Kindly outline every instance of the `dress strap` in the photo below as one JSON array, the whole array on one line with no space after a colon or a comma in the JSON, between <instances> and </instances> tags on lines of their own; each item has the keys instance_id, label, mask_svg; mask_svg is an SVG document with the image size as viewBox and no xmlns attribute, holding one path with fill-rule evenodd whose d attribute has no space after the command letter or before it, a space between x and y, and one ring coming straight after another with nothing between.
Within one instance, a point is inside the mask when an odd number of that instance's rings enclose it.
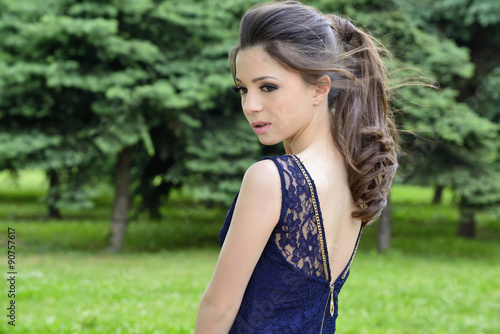
<instances>
[{"instance_id":1,"label":"dress strap","mask_svg":"<svg viewBox=\"0 0 500 334\"><path fill-rule=\"evenodd\" d=\"M309 187L315 214L315 218L317 226L318 232L318 236L320 244L321 254L323 262L325 277L325 279L328 283L330 280L330 273L328 269L328 263L325 248L325 243L323 231L321 224L319 212L312 183L305 170L298 158L294 155L290 155L294 160L297 165L301 171Z\"/></svg>"},{"instance_id":2,"label":"dress strap","mask_svg":"<svg viewBox=\"0 0 500 334\"><path fill-rule=\"evenodd\" d=\"M343 273L341 277L343 280L345 279L348 272L349 272L350 268L351 265L358 248L359 243L362 232L364 226L362 223L359 231L355 247L352 254L347 266Z\"/></svg>"}]
</instances>

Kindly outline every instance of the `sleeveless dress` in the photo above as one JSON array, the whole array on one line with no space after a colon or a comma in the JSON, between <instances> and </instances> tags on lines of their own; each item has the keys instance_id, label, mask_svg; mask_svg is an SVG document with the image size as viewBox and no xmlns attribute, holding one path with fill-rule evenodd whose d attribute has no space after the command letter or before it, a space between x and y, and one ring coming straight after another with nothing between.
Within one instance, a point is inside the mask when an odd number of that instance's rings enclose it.
<instances>
[{"instance_id":1,"label":"sleeveless dress","mask_svg":"<svg viewBox=\"0 0 500 334\"><path fill-rule=\"evenodd\" d=\"M338 295L350 272L350 265L355 254L361 233L361 229L349 262L341 273L331 284L327 245L324 239L323 222L317 194L313 180L299 159L294 154L262 158L272 160L277 166L281 180L282 202L280 217L256 265L243 297L241 305L231 329L229 333L289 334L294 333L334 333L336 320L338 313ZM227 215L219 237L221 246L225 240L230 224L238 195L236 195Z\"/></svg>"}]
</instances>

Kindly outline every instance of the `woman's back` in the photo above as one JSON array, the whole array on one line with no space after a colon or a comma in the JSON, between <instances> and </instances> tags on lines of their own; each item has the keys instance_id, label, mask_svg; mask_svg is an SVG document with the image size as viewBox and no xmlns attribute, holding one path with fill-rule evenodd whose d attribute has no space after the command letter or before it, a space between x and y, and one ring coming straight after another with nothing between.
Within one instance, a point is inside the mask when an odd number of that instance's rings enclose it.
<instances>
[{"instance_id":1,"label":"woman's back","mask_svg":"<svg viewBox=\"0 0 500 334\"><path fill-rule=\"evenodd\" d=\"M357 209L353 202L350 190L347 181L347 176L344 160L333 147L324 153L322 157L318 158L307 157L307 152L298 156L300 157L315 183L318 194L318 200L321 206L325 232L325 241L327 245L333 280L339 275L349 260L353 251L357 239L361 224L361 220L352 217L352 212Z\"/></svg>"},{"instance_id":2,"label":"woman's back","mask_svg":"<svg viewBox=\"0 0 500 334\"><path fill-rule=\"evenodd\" d=\"M229 333L320 333L323 329L326 334L334 332L337 315L338 295L347 278L355 246L360 234L360 224L358 224L354 242L349 246L350 253L340 271L332 271L327 255L328 245L324 236L325 227L322 217L322 208L314 179L299 157L290 155L267 158L274 162L279 172L281 183L282 202L280 217L265 247L248 284L238 313ZM231 223L236 197L221 231L220 240L223 245Z\"/></svg>"}]
</instances>

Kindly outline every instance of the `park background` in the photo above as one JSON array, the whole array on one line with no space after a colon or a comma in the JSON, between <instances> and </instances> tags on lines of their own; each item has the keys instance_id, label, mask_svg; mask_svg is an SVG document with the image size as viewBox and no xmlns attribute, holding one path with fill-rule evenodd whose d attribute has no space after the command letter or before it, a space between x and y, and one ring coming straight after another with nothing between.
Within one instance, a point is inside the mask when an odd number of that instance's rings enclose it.
<instances>
[{"instance_id":1,"label":"park background","mask_svg":"<svg viewBox=\"0 0 500 334\"><path fill-rule=\"evenodd\" d=\"M227 0L152 1L0 0L0 243L7 254L8 227L16 230L16 327L9 326L3 314L0 333L192 333L199 301L214 268L218 252L218 234L230 202L238 190L244 170L263 156L283 153L281 146L261 147L240 111L239 98L230 91L232 80L227 61L228 50L236 44L239 19L255 1ZM365 230L349 279L340 297L339 333L427 333L500 333L500 124L500 3L496 0L312 0L306 2L326 12L345 15L377 37L392 53L385 61L391 71L397 124L403 132L401 164L387 209L380 220ZM0 310L8 306L6 279L0 285ZM8 270L6 254L0 265L5 276Z\"/></svg>"}]
</instances>

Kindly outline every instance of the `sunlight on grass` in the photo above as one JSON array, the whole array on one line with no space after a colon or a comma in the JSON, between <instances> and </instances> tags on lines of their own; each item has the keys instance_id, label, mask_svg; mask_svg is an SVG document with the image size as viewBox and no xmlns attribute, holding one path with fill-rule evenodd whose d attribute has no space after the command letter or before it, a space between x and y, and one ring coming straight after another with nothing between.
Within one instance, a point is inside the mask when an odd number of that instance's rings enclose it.
<instances>
[{"instance_id":1,"label":"sunlight on grass","mask_svg":"<svg viewBox=\"0 0 500 334\"><path fill-rule=\"evenodd\" d=\"M20 170L17 174L13 174L7 171L0 171L0 183L2 186L2 192L9 190L15 190L15 192L23 191L42 192L48 189L48 182L46 176L42 170L37 170L23 169L25 170Z\"/></svg>"},{"instance_id":2,"label":"sunlight on grass","mask_svg":"<svg viewBox=\"0 0 500 334\"><path fill-rule=\"evenodd\" d=\"M18 318L15 331L21 333L103 333L192 333L199 301L213 271L219 250L218 235L228 208L207 208L191 201L189 195L176 191L172 200L161 210L164 216L160 222L150 221L144 213L129 222L123 251L113 255L106 253L112 197L109 186L103 185L104 192L91 210L63 210L63 220L50 220L45 218L46 208L40 199L46 189L43 173L29 171L21 173L18 187L0 172L0 245L5 248L7 227L15 228L18 278ZM451 191L445 189L442 204L431 204L433 189L408 185L395 185L391 196L392 206L392 250L387 254L379 255L375 252L378 232L376 224L364 230L358 253L352 267L352 273L340 297L339 334L424 334L500 333L500 260L500 230L496 216L489 214L478 215L478 237L472 241L456 237L458 214ZM9 332L6 322L1 322L0 333ZM7 280L0 287L7 292Z\"/></svg>"},{"instance_id":3,"label":"sunlight on grass","mask_svg":"<svg viewBox=\"0 0 500 334\"><path fill-rule=\"evenodd\" d=\"M118 255L74 253L55 253L42 256L33 254L24 256L19 266L19 294L18 303L21 314L15 330L29 333L192 333L199 301L213 270L217 256L218 250L185 250L152 254L124 254ZM338 327L342 329L342 333L427 333L493 333L500 325L498 315L500 311L500 284L497 267L485 262L460 259L449 261L439 259L405 255L398 252L384 256L363 252L358 254L352 268L352 273L340 297L341 306ZM482 273L471 278L474 271ZM8 330L3 322L0 329Z\"/></svg>"},{"instance_id":4,"label":"sunlight on grass","mask_svg":"<svg viewBox=\"0 0 500 334\"><path fill-rule=\"evenodd\" d=\"M123 255L115 256L104 254L87 255L82 253L60 254L52 254L48 256L33 255L25 257L19 267L19 296L17 300L20 315L16 328L19 332L28 333L173 333L191 333L193 328L199 300L215 264L216 252L201 251L171 253L164 252L153 255ZM7 330L6 324L2 323L0 329Z\"/></svg>"}]
</instances>

